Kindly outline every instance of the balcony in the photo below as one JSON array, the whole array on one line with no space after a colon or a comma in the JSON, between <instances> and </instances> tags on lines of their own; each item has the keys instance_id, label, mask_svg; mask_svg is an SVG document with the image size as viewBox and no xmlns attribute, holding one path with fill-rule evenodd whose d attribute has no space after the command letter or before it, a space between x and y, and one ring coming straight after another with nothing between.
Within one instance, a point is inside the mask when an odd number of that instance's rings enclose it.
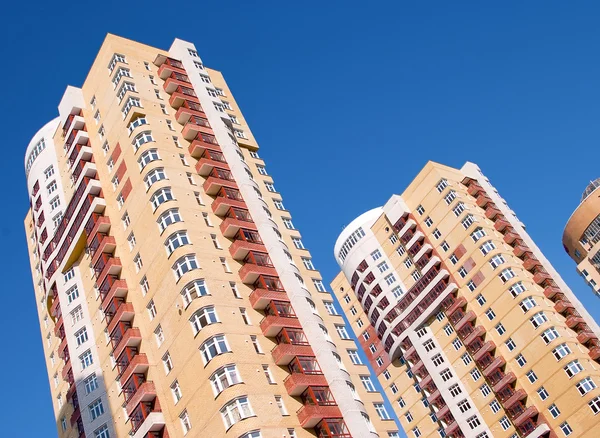
<instances>
[{"instance_id":1,"label":"balcony","mask_svg":"<svg viewBox=\"0 0 600 438\"><path fill-rule=\"evenodd\" d=\"M574 308L573 304L569 301L565 299L559 301L555 303L555 308L557 312L562 313L566 311L566 310L570 308Z\"/></svg>"},{"instance_id":2,"label":"balcony","mask_svg":"<svg viewBox=\"0 0 600 438\"><path fill-rule=\"evenodd\" d=\"M541 285L547 281L551 281L552 277L546 272L538 272L533 276L533 280L536 284Z\"/></svg>"},{"instance_id":3,"label":"balcony","mask_svg":"<svg viewBox=\"0 0 600 438\"><path fill-rule=\"evenodd\" d=\"M492 341L488 341L484 343L482 347L473 354L473 357L476 361L482 358L484 354L490 352L490 353L496 349L496 344Z\"/></svg>"},{"instance_id":4,"label":"balcony","mask_svg":"<svg viewBox=\"0 0 600 438\"><path fill-rule=\"evenodd\" d=\"M420 371L422 367L423 369L424 364L422 360L420 360L414 364L410 369L414 374L418 374ZM425 371L427 372L426 369Z\"/></svg>"},{"instance_id":5,"label":"balcony","mask_svg":"<svg viewBox=\"0 0 600 438\"><path fill-rule=\"evenodd\" d=\"M515 240L520 238L520 237L517 233L513 231L514 232L507 232L504 236L504 241L508 244L512 244Z\"/></svg>"},{"instance_id":6,"label":"balcony","mask_svg":"<svg viewBox=\"0 0 600 438\"><path fill-rule=\"evenodd\" d=\"M130 436L133 438L143 438L153 431L158 431L164 428L165 424L164 416L156 399L152 402L147 402L139 404L130 416L131 426Z\"/></svg>"},{"instance_id":7,"label":"balcony","mask_svg":"<svg viewBox=\"0 0 600 438\"><path fill-rule=\"evenodd\" d=\"M541 268L542 266L541 262L536 258L534 257L528 257L523 261L523 266L527 271L531 271L537 268Z\"/></svg>"},{"instance_id":8,"label":"balcony","mask_svg":"<svg viewBox=\"0 0 600 438\"><path fill-rule=\"evenodd\" d=\"M441 397L441 393L440 393L439 389L437 389L427 397L428 402L432 405L435 401L436 400Z\"/></svg>"},{"instance_id":9,"label":"balcony","mask_svg":"<svg viewBox=\"0 0 600 438\"><path fill-rule=\"evenodd\" d=\"M202 107L200 104L193 101L185 101L182 105L177 111L175 115L177 122L183 125L187 123L192 117L197 116L203 118L207 118Z\"/></svg>"},{"instance_id":10,"label":"balcony","mask_svg":"<svg viewBox=\"0 0 600 438\"><path fill-rule=\"evenodd\" d=\"M306 429L313 429L321 420L328 418L333 418L342 417L341 412L338 406L306 405L299 409L297 413L298 419L302 427Z\"/></svg>"},{"instance_id":11,"label":"balcony","mask_svg":"<svg viewBox=\"0 0 600 438\"><path fill-rule=\"evenodd\" d=\"M113 350L113 356L116 357L120 356L120 355L126 347L139 346L142 340L142 337L139 329L134 327L129 327L125 332L116 344Z\"/></svg>"},{"instance_id":12,"label":"balcony","mask_svg":"<svg viewBox=\"0 0 600 438\"><path fill-rule=\"evenodd\" d=\"M574 315L573 315L566 318L566 324L569 328L573 329L575 327L579 324L585 323L585 321L582 317Z\"/></svg>"},{"instance_id":13,"label":"balcony","mask_svg":"<svg viewBox=\"0 0 600 438\"><path fill-rule=\"evenodd\" d=\"M493 206L493 204L492 200L484 193L480 193L476 200L476 203L479 207L484 208L489 204L487 203L492 203Z\"/></svg>"},{"instance_id":14,"label":"balcony","mask_svg":"<svg viewBox=\"0 0 600 438\"><path fill-rule=\"evenodd\" d=\"M163 89L169 94L171 94L176 91L180 87L192 87L189 77L184 73L173 71L165 80L163 85Z\"/></svg>"},{"instance_id":15,"label":"balcony","mask_svg":"<svg viewBox=\"0 0 600 438\"><path fill-rule=\"evenodd\" d=\"M419 382L419 385L423 388L425 388L434 381L431 375L429 374L423 379Z\"/></svg>"},{"instance_id":16,"label":"balcony","mask_svg":"<svg viewBox=\"0 0 600 438\"><path fill-rule=\"evenodd\" d=\"M494 219L496 216L501 214L500 210L494 206L488 206L488 207L485 211L485 216L489 219Z\"/></svg>"},{"instance_id":17,"label":"balcony","mask_svg":"<svg viewBox=\"0 0 600 438\"><path fill-rule=\"evenodd\" d=\"M71 416L70 421L71 427L73 427L81 417L81 412L79 406L76 406Z\"/></svg>"},{"instance_id":18,"label":"balcony","mask_svg":"<svg viewBox=\"0 0 600 438\"><path fill-rule=\"evenodd\" d=\"M257 310L261 310L268 306L270 302L274 300L279 301L284 301L289 302L289 299L285 291L279 291L260 288L254 290L250 295L249 299L253 309Z\"/></svg>"},{"instance_id":19,"label":"balcony","mask_svg":"<svg viewBox=\"0 0 600 438\"><path fill-rule=\"evenodd\" d=\"M68 343L67 340L66 336L64 337L63 337L59 345L57 350L59 357L61 357L62 358L64 353L67 348Z\"/></svg>"},{"instance_id":20,"label":"balcony","mask_svg":"<svg viewBox=\"0 0 600 438\"><path fill-rule=\"evenodd\" d=\"M475 180L471 180L471 182L469 183L467 191L470 195L475 197L479 192L483 191L483 189Z\"/></svg>"},{"instance_id":21,"label":"balcony","mask_svg":"<svg viewBox=\"0 0 600 438\"><path fill-rule=\"evenodd\" d=\"M231 189L222 189L212 203L211 207L214 213L219 216L225 216L231 208L237 208L246 209L247 206L240 194L238 192ZM223 194L229 190L229 195Z\"/></svg>"},{"instance_id":22,"label":"balcony","mask_svg":"<svg viewBox=\"0 0 600 438\"><path fill-rule=\"evenodd\" d=\"M116 297L123 298L127 295L128 287L126 281L115 276L110 276L109 274L99 288L99 292L102 300L102 308L106 311L108 306L112 301Z\"/></svg>"},{"instance_id":23,"label":"balcony","mask_svg":"<svg viewBox=\"0 0 600 438\"><path fill-rule=\"evenodd\" d=\"M444 430L444 431L447 437L451 435L459 430L459 426L455 419L453 419L453 420Z\"/></svg>"},{"instance_id":24,"label":"balcony","mask_svg":"<svg viewBox=\"0 0 600 438\"><path fill-rule=\"evenodd\" d=\"M239 269L238 274L242 282L248 284L253 284L260 275L271 276L277 276L277 272L275 268L271 265L264 265L247 262Z\"/></svg>"},{"instance_id":25,"label":"balcony","mask_svg":"<svg viewBox=\"0 0 600 438\"><path fill-rule=\"evenodd\" d=\"M528 419L538 414L539 413L536 407L534 406L530 406L522 413L513 420L514 424L518 426L522 424Z\"/></svg>"},{"instance_id":26,"label":"balcony","mask_svg":"<svg viewBox=\"0 0 600 438\"><path fill-rule=\"evenodd\" d=\"M277 365L288 365L292 361L294 357L299 356L313 356L314 354L312 348L308 345L300 345L281 343L274 347L271 353L274 360Z\"/></svg>"},{"instance_id":27,"label":"balcony","mask_svg":"<svg viewBox=\"0 0 600 438\"><path fill-rule=\"evenodd\" d=\"M260 323L260 327L264 335L268 337L273 337L279 333L283 327L290 328L297 328L301 330L302 326L299 320L295 317L286 317L271 315L266 315Z\"/></svg>"},{"instance_id":28,"label":"balcony","mask_svg":"<svg viewBox=\"0 0 600 438\"><path fill-rule=\"evenodd\" d=\"M87 236L88 242L87 240L88 246L96 236L97 233L107 234L110 229L111 224L109 218L105 216L102 216L96 213L94 213L86 225L85 229Z\"/></svg>"},{"instance_id":29,"label":"balcony","mask_svg":"<svg viewBox=\"0 0 600 438\"><path fill-rule=\"evenodd\" d=\"M193 115L189 117L182 130L182 134L185 139L189 141L193 140L198 137L203 138L205 142L211 143L216 142L213 131L207 119L203 117L197 115Z\"/></svg>"},{"instance_id":30,"label":"balcony","mask_svg":"<svg viewBox=\"0 0 600 438\"><path fill-rule=\"evenodd\" d=\"M476 326L472 332L463 339L463 343L468 346L469 345L478 337L482 336L485 332L485 328L483 326L479 325L477 326Z\"/></svg>"},{"instance_id":31,"label":"balcony","mask_svg":"<svg viewBox=\"0 0 600 438\"><path fill-rule=\"evenodd\" d=\"M456 298L453 304L446 310L446 314L451 316L454 312L460 308L464 307L467 303L466 299L462 296L461 296L457 298Z\"/></svg>"},{"instance_id":32,"label":"balcony","mask_svg":"<svg viewBox=\"0 0 600 438\"><path fill-rule=\"evenodd\" d=\"M211 175L211 176L207 177L203 185L204 191L205 189L206 194L213 196L217 194L222 187L232 188L237 190L239 189L236 183L233 179L226 179Z\"/></svg>"},{"instance_id":33,"label":"balcony","mask_svg":"<svg viewBox=\"0 0 600 438\"><path fill-rule=\"evenodd\" d=\"M67 380L69 374L72 374L72 364L70 360L67 360L63 368L62 369L62 376L64 380Z\"/></svg>"},{"instance_id":34,"label":"balcony","mask_svg":"<svg viewBox=\"0 0 600 438\"><path fill-rule=\"evenodd\" d=\"M589 341L592 340L596 340L598 339L596 335L591 331L586 330L581 332L577 335L577 339L580 343L585 344Z\"/></svg>"},{"instance_id":35,"label":"balcony","mask_svg":"<svg viewBox=\"0 0 600 438\"><path fill-rule=\"evenodd\" d=\"M547 298L551 299L557 294L561 293L561 291L558 287L552 286L547 286L544 290L544 294Z\"/></svg>"},{"instance_id":36,"label":"balcony","mask_svg":"<svg viewBox=\"0 0 600 438\"><path fill-rule=\"evenodd\" d=\"M152 381L145 381L134 392L129 400L126 405L126 410L129 416L132 412L140 403L152 401L157 397L155 385Z\"/></svg>"},{"instance_id":37,"label":"balcony","mask_svg":"<svg viewBox=\"0 0 600 438\"><path fill-rule=\"evenodd\" d=\"M519 244L514 247L513 252L517 257L521 257L525 254L531 254L531 251L528 246L527 246L523 244Z\"/></svg>"},{"instance_id":38,"label":"balcony","mask_svg":"<svg viewBox=\"0 0 600 438\"><path fill-rule=\"evenodd\" d=\"M457 331L461 329L467 322L473 321L476 317L475 313L472 311L468 311L455 325L455 330Z\"/></svg>"},{"instance_id":39,"label":"balcony","mask_svg":"<svg viewBox=\"0 0 600 438\"><path fill-rule=\"evenodd\" d=\"M242 229L245 229L253 231L258 231L255 223L251 221L245 220L241 220L234 217L226 217L220 225L220 229L225 238L226 237L231 238Z\"/></svg>"},{"instance_id":40,"label":"balcony","mask_svg":"<svg viewBox=\"0 0 600 438\"><path fill-rule=\"evenodd\" d=\"M92 147L85 145L77 144L68 159L68 163L74 172L76 167L79 163L86 163L91 161L93 157Z\"/></svg>"},{"instance_id":41,"label":"balcony","mask_svg":"<svg viewBox=\"0 0 600 438\"><path fill-rule=\"evenodd\" d=\"M119 322L124 321L132 321L135 313L132 303L128 302L121 304L117 309L115 314L111 319L107 327L109 333L111 333Z\"/></svg>"},{"instance_id":42,"label":"balcony","mask_svg":"<svg viewBox=\"0 0 600 438\"><path fill-rule=\"evenodd\" d=\"M600 347L596 346L592 348L591 348L588 354L593 360L598 360L600 357Z\"/></svg>"},{"instance_id":43,"label":"balcony","mask_svg":"<svg viewBox=\"0 0 600 438\"><path fill-rule=\"evenodd\" d=\"M510 227L510 223L507 220L503 219L497 219L495 223L494 222L494 227L497 231L501 232L505 230L508 227Z\"/></svg>"},{"instance_id":44,"label":"balcony","mask_svg":"<svg viewBox=\"0 0 600 438\"><path fill-rule=\"evenodd\" d=\"M526 398L527 394L525 390L521 388L512 393L509 397L503 400L501 396L502 405L503 404L505 409L509 409L511 407L516 403Z\"/></svg>"},{"instance_id":45,"label":"balcony","mask_svg":"<svg viewBox=\"0 0 600 438\"><path fill-rule=\"evenodd\" d=\"M206 139L201 136L197 136L191 143L188 149L191 156L195 158L199 158L208 150L219 152L221 152L221 149L216 140L214 142L210 142Z\"/></svg>"},{"instance_id":46,"label":"balcony","mask_svg":"<svg viewBox=\"0 0 600 438\"><path fill-rule=\"evenodd\" d=\"M493 371L501 367L506 363L505 359L501 356L498 356L488 365L484 368L483 373L486 377L490 375Z\"/></svg>"},{"instance_id":47,"label":"balcony","mask_svg":"<svg viewBox=\"0 0 600 438\"><path fill-rule=\"evenodd\" d=\"M290 374L284 381L284 385L289 395L294 396L298 396L302 394L309 386L327 386L328 383L324 375L320 374L304 374L295 372Z\"/></svg>"},{"instance_id":48,"label":"balcony","mask_svg":"<svg viewBox=\"0 0 600 438\"><path fill-rule=\"evenodd\" d=\"M509 384L510 384L516 380L516 376L513 372L509 372L504 375L500 381L493 385L493 391L497 393L498 392L503 388Z\"/></svg>"},{"instance_id":49,"label":"balcony","mask_svg":"<svg viewBox=\"0 0 600 438\"><path fill-rule=\"evenodd\" d=\"M103 253L109 254L113 253L116 247L116 242L114 236L108 236L104 234L98 233L89 246L89 248L93 254L91 262L92 265L95 265L98 260Z\"/></svg>"},{"instance_id":50,"label":"balcony","mask_svg":"<svg viewBox=\"0 0 600 438\"><path fill-rule=\"evenodd\" d=\"M130 379L133 374L145 374L149 367L149 363L146 354L141 353L135 355L130 361L126 368L123 371L119 378L122 386Z\"/></svg>"},{"instance_id":51,"label":"balcony","mask_svg":"<svg viewBox=\"0 0 600 438\"><path fill-rule=\"evenodd\" d=\"M443 420L445 416L449 414L450 412L449 406L447 405L445 405L435 413L438 420Z\"/></svg>"},{"instance_id":52,"label":"balcony","mask_svg":"<svg viewBox=\"0 0 600 438\"><path fill-rule=\"evenodd\" d=\"M251 251L266 252L266 247L261 243L256 243L244 240L235 240L229 248L230 253L234 259L239 260L243 260Z\"/></svg>"},{"instance_id":53,"label":"balcony","mask_svg":"<svg viewBox=\"0 0 600 438\"><path fill-rule=\"evenodd\" d=\"M119 274L122 270L122 266L121 262L119 258L110 256L103 253L99 258L98 262L94 266L95 273L97 278L97 284L102 284L108 275L115 276Z\"/></svg>"},{"instance_id":54,"label":"balcony","mask_svg":"<svg viewBox=\"0 0 600 438\"><path fill-rule=\"evenodd\" d=\"M229 165L226 162L224 156L220 152L212 151L206 151L203 155L198 161L195 167L198 174L202 176L206 176L210 175L214 168L224 169L222 170L230 171Z\"/></svg>"},{"instance_id":55,"label":"balcony","mask_svg":"<svg viewBox=\"0 0 600 438\"><path fill-rule=\"evenodd\" d=\"M178 86L172 93L169 99L169 103L172 108L178 109L187 101L191 101L199 104L196 94L193 89L188 87L182 86Z\"/></svg>"}]
</instances>

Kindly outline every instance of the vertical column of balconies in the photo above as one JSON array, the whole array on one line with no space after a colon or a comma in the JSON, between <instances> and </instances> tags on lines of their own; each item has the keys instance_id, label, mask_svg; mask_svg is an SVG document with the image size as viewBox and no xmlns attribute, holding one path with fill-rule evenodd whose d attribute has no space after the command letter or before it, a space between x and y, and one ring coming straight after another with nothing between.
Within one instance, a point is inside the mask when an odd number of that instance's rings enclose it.
<instances>
[{"instance_id":1,"label":"vertical column of balconies","mask_svg":"<svg viewBox=\"0 0 600 438\"><path fill-rule=\"evenodd\" d=\"M600 342L598 338L556 283L518 233L495 205L482 187L474 179L467 179L462 182L467 186L467 190L470 195L476 198L477 205L485 210L485 215L494 222L494 228L502 234L504 241L513 248L513 252L523 263L523 268L533 274L533 281L544 289L545 296L554 302L555 310L565 317L567 326L576 332L578 341L588 348L590 357L600 364Z\"/></svg>"},{"instance_id":2,"label":"vertical column of balconies","mask_svg":"<svg viewBox=\"0 0 600 438\"><path fill-rule=\"evenodd\" d=\"M216 215L222 218L220 228L222 235L231 241L229 251L233 258L242 264L238 274L242 282L254 288L249 298L253 308L265 314L259 325L264 335L274 340L277 345L272 351L273 360L280 366L287 366L290 374L283 382L289 394L300 399L304 406L296 413L303 428L314 429L319 437L350 437L343 419L313 352L259 234L219 145L181 62L167 57L159 68L159 76L165 81L164 88L170 95L169 103L176 109L176 120L183 125L182 136L190 142L189 153L198 160L195 167L198 174L205 178L203 186L205 193L213 197L211 208Z\"/></svg>"}]
</instances>

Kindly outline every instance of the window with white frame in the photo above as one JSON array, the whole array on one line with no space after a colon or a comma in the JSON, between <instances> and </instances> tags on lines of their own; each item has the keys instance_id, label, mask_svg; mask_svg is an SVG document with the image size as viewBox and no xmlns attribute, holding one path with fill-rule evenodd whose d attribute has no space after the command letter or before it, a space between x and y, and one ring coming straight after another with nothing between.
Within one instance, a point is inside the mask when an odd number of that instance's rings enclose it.
<instances>
[{"instance_id":1,"label":"window with white frame","mask_svg":"<svg viewBox=\"0 0 600 438\"><path fill-rule=\"evenodd\" d=\"M194 335L197 335L201 329L211 324L219 322L214 306L208 306L195 311L189 319L193 330Z\"/></svg>"},{"instance_id":2,"label":"window with white frame","mask_svg":"<svg viewBox=\"0 0 600 438\"><path fill-rule=\"evenodd\" d=\"M173 264L172 269L174 273L177 280L178 280L186 273L192 270L200 268L196 258L195 254L188 254L181 257Z\"/></svg>"},{"instance_id":3,"label":"window with white frame","mask_svg":"<svg viewBox=\"0 0 600 438\"><path fill-rule=\"evenodd\" d=\"M161 204L175 199L170 187L164 187L159 189L151 196L150 201L155 211Z\"/></svg>"},{"instance_id":4,"label":"window with white frame","mask_svg":"<svg viewBox=\"0 0 600 438\"><path fill-rule=\"evenodd\" d=\"M181 230L183 231L178 231L172 234L165 240L164 245L168 255L170 256L176 249L185 245L189 245L190 241L186 230Z\"/></svg>"},{"instance_id":5,"label":"window with white frame","mask_svg":"<svg viewBox=\"0 0 600 438\"><path fill-rule=\"evenodd\" d=\"M246 418L254 416L253 412L247 397L241 397L227 403L220 411L225 425L226 429L228 429L234 424Z\"/></svg>"},{"instance_id":6,"label":"window with white frame","mask_svg":"<svg viewBox=\"0 0 600 438\"><path fill-rule=\"evenodd\" d=\"M231 351L224 335L217 335L210 338L206 341L200 346L200 350L203 361L205 365L211 360L218 355L226 353Z\"/></svg>"}]
</instances>

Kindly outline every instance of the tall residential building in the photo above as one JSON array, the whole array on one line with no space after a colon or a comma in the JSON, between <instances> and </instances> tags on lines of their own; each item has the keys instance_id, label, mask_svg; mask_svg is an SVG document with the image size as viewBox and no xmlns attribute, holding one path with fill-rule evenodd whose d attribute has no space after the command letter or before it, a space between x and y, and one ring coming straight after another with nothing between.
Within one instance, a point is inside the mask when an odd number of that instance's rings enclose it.
<instances>
[{"instance_id":1,"label":"tall residential building","mask_svg":"<svg viewBox=\"0 0 600 438\"><path fill-rule=\"evenodd\" d=\"M600 360L599 327L528 235L523 225L476 165L468 163L460 170L429 162L401 195L393 195L384 206L364 213L346 227L335 244L335 257L342 270L331 285L396 412L409 438L430 437L510 438L525 437L600 437Z\"/></svg>"},{"instance_id":2,"label":"tall residential building","mask_svg":"<svg viewBox=\"0 0 600 438\"><path fill-rule=\"evenodd\" d=\"M577 264L577 270L596 295L600 297L600 189L600 178L591 182L584 191L580 203L568 221L563 234L563 245L568 254Z\"/></svg>"},{"instance_id":3,"label":"tall residential building","mask_svg":"<svg viewBox=\"0 0 600 438\"><path fill-rule=\"evenodd\" d=\"M68 87L58 107L59 116L41 129L28 145L25 163L31 208L25 220L36 298L57 425L60 438L241 437L245 438L397 436L397 426L385 408L382 395L375 390L367 366L359 363L356 346L324 285L258 151L258 146L221 72L206 68L193 44L176 39L168 52L111 35L107 36L81 88Z\"/></svg>"}]
</instances>

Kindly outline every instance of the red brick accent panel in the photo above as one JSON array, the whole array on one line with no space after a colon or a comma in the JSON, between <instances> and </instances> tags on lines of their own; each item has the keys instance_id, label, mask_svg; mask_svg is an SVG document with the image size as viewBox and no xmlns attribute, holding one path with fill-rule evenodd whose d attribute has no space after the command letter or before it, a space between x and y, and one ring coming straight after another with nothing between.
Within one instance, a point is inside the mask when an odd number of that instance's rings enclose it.
<instances>
[{"instance_id":1,"label":"red brick accent panel","mask_svg":"<svg viewBox=\"0 0 600 438\"><path fill-rule=\"evenodd\" d=\"M116 162L117 160L120 156L121 152L121 148L119 143L117 143L111 156L113 162Z\"/></svg>"},{"instance_id":2,"label":"red brick accent panel","mask_svg":"<svg viewBox=\"0 0 600 438\"><path fill-rule=\"evenodd\" d=\"M123 196L124 200L126 200L132 189L132 185L129 178L128 178L123 187L121 194Z\"/></svg>"},{"instance_id":3,"label":"red brick accent panel","mask_svg":"<svg viewBox=\"0 0 600 438\"><path fill-rule=\"evenodd\" d=\"M473 259L471 257L465 261L463 265L467 272L469 272L473 269L472 268L476 266L476 265Z\"/></svg>"},{"instance_id":4,"label":"red brick accent panel","mask_svg":"<svg viewBox=\"0 0 600 438\"><path fill-rule=\"evenodd\" d=\"M482 283L485 278L484 274L480 271L479 271L472 277L472 281L474 282L476 286L478 286Z\"/></svg>"},{"instance_id":5,"label":"red brick accent panel","mask_svg":"<svg viewBox=\"0 0 600 438\"><path fill-rule=\"evenodd\" d=\"M454 253L459 260L467 251L463 244L461 244L455 249Z\"/></svg>"},{"instance_id":6,"label":"red brick accent panel","mask_svg":"<svg viewBox=\"0 0 600 438\"><path fill-rule=\"evenodd\" d=\"M118 168L115 175L118 178L120 182L121 181L127 170L126 163L123 161Z\"/></svg>"},{"instance_id":7,"label":"red brick accent panel","mask_svg":"<svg viewBox=\"0 0 600 438\"><path fill-rule=\"evenodd\" d=\"M360 334L357 338L361 347L374 370L375 374L378 376L389 366L391 362L387 353L384 349L384 345L378 337L377 333L374 327L369 324L364 332ZM376 363L376 359L381 356L383 360L383 364L380 366ZM371 353L369 346L372 344L376 345L376 349L375 353ZM363 338L363 333L368 331L369 337L368 341Z\"/></svg>"}]
</instances>

